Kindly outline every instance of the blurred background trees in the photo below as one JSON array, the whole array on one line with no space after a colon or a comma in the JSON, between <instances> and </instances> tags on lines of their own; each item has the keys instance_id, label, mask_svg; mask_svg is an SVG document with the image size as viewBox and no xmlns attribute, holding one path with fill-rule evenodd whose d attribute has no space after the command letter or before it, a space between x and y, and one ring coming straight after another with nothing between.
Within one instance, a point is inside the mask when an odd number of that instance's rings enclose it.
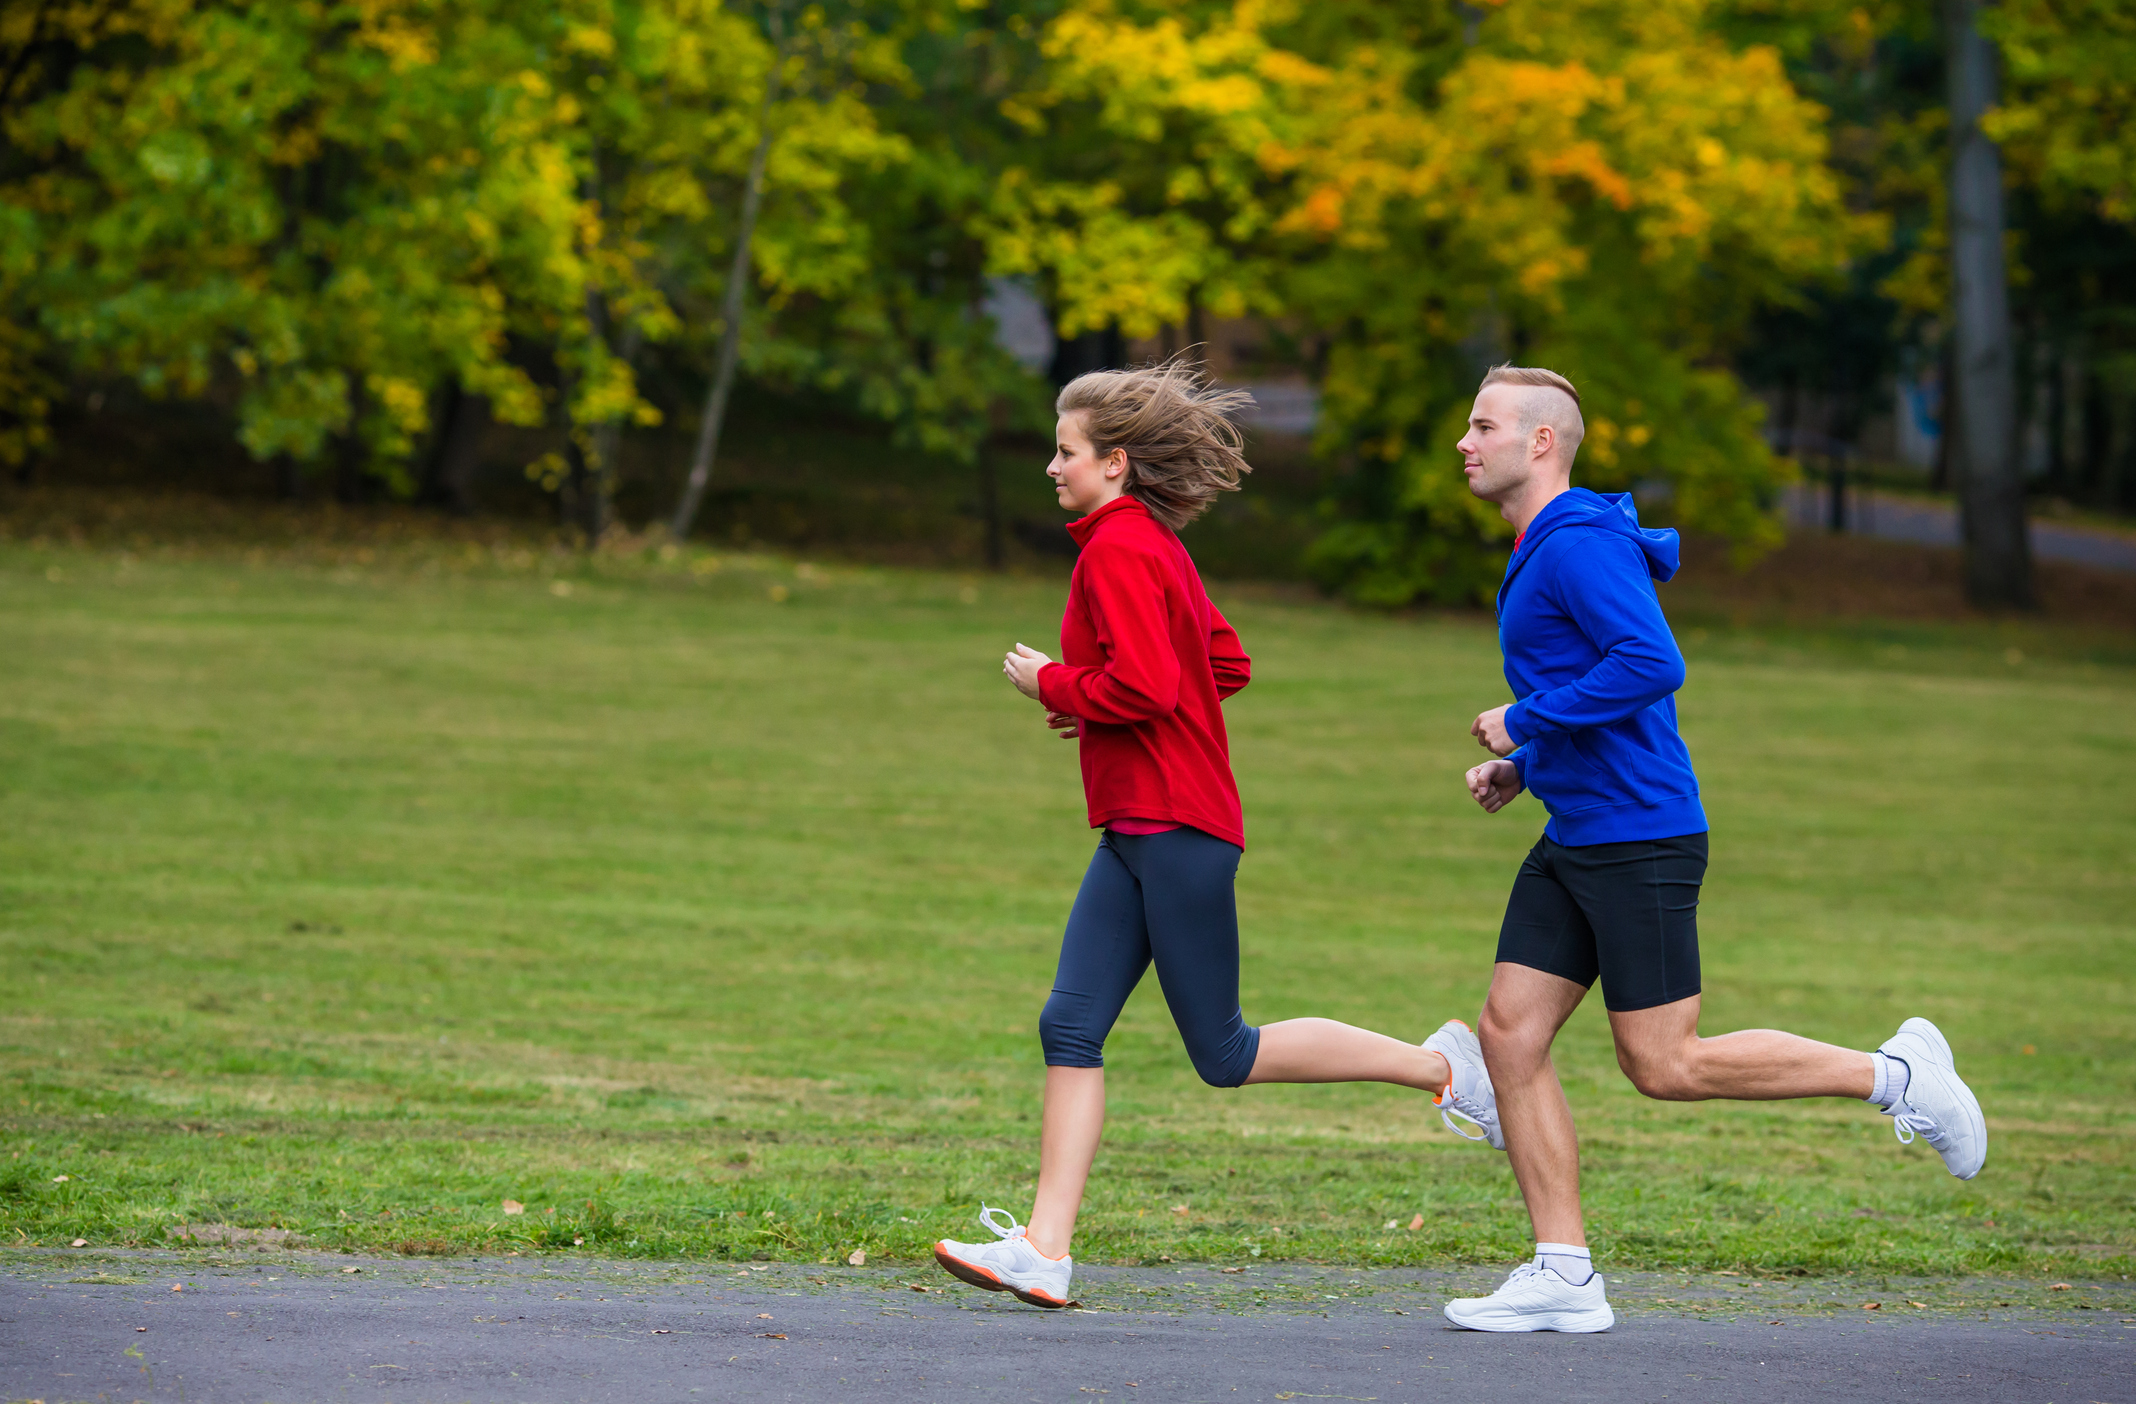
<instances>
[{"instance_id":1,"label":"blurred background trees","mask_svg":"<svg viewBox=\"0 0 2136 1404\"><path fill-rule=\"evenodd\" d=\"M0 10L0 464L45 473L105 401L196 407L285 491L413 498L474 510L479 470L500 460L590 541L623 522L676 524L688 466L715 484L723 346L736 407L847 415L969 489L999 559L1001 446L1046 431L1051 378L1203 342L1229 374L1299 387L1311 426L1310 489L1285 501L1302 568L1358 599L1389 604L1486 595L1504 549L1502 523L1466 496L1450 447L1482 369L1502 359L1557 366L1583 386L1591 424L1581 481L1638 494L1645 513L1757 549L1778 537L1777 503L1798 459L1821 456L1966 492L1978 599L2022 603L2025 494L2136 512L2136 8L2121 0L1668 0L1394 4L1389 0L888 0L805 5L679 0L23 1ZM1952 250L2005 282L1997 393L1960 371ZM1991 158L2004 237L1954 243L1953 130ZM1994 92L1977 124L1951 122L1952 25L1976 35ZM1946 423L1990 424L1953 447Z\"/></svg>"}]
</instances>

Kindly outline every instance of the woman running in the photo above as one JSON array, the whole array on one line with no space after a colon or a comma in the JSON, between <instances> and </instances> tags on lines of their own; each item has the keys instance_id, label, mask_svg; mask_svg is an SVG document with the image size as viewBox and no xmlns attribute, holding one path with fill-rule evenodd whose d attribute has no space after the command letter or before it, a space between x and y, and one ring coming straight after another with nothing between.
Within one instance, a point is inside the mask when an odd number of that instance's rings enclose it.
<instances>
[{"instance_id":1,"label":"woman running","mask_svg":"<svg viewBox=\"0 0 2136 1404\"><path fill-rule=\"evenodd\" d=\"M1147 370L1091 372L1071 382L1057 398L1057 452L1048 468L1062 507L1080 515L1066 527L1080 549L1063 624L1061 663L1019 643L1003 665L1015 688L1044 707L1046 725L1079 743L1090 825L1103 834L1069 917L1054 985L1039 1022L1047 1069L1037 1191L1027 1227L985 1205L979 1217L999 1242L934 1244L939 1264L963 1281L1048 1308L1069 1302L1072 1233L1104 1123L1103 1041L1151 962L1196 1070L1209 1085L1382 1081L1433 1092L1449 1127L1504 1149L1477 1035L1451 1020L1420 1046L1334 1021L1309 1017L1250 1027L1239 1004L1239 947L1233 887L1244 831L1220 701L1248 685L1251 666L1235 632L1212 603L1177 532L1250 471L1231 413L1252 402L1245 392L1216 390L1180 359Z\"/></svg>"}]
</instances>

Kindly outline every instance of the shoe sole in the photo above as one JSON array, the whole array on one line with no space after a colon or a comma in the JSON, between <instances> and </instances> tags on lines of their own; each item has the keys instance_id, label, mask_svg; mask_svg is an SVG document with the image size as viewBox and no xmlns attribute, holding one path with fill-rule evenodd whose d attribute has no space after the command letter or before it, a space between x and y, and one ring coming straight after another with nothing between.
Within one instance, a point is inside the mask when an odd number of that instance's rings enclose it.
<instances>
[{"instance_id":1,"label":"shoe sole","mask_svg":"<svg viewBox=\"0 0 2136 1404\"><path fill-rule=\"evenodd\" d=\"M1066 1301L1010 1284L983 1266L967 1262L945 1251L939 1241L933 1248L934 1256L940 1266L951 1275L968 1284L986 1290L1008 1292L1027 1304L1048 1309L1060 1309L1069 1305Z\"/></svg>"},{"instance_id":2,"label":"shoe sole","mask_svg":"<svg viewBox=\"0 0 2136 1404\"><path fill-rule=\"evenodd\" d=\"M1606 1306L1596 1310L1577 1312L1554 1312L1516 1320L1505 1319L1500 1323L1485 1323L1465 1321L1456 1316L1450 1307L1442 1309L1442 1313L1452 1324L1463 1329L1493 1333L1522 1333L1545 1332L1574 1333L1598 1333L1613 1328L1614 1312Z\"/></svg>"},{"instance_id":3,"label":"shoe sole","mask_svg":"<svg viewBox=\"0 0 2136 1404\"><path fill-rule=\"evenodd\" d=\"M1903 1022L1899 1030L1879 1051L1898 1046L1901 1052L1886 1055L1904 1057L1910 1043L1917 1041L1927 1054L1927 1061L1940 1066L1955 1081L1966 1096L1965 1108L1975 1143L1982 1148L1982 1164L1966 1175L1952 1174L1963 1181L1975 1178L1984 1167L1987 1138L1983 1112L1977 1097L1966 1082L1956 1074L1954 1055L1946 1039L1932 1022L1915 1016Z\"/></svg>"}]
</instances>

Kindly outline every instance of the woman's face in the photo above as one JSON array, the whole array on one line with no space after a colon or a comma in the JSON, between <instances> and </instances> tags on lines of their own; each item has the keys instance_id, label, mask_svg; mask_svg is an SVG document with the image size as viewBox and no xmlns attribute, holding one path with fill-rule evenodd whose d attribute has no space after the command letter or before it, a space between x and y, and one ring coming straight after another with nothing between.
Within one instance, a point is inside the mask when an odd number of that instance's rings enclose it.
<instances>
[{"instance_id":1,"label":"woman's face","mask_svg":"<svg viewBox=\"0 0 2136 1404\"><path fill-rule=\"evenodd\" d=\"M1126 485L1127 460L1124 450L1116 449L1104 458L1097 457L1084 429L1081 411L1060 416L1056 428L1056 454L1046 469L1056 486L1057 498L1062 508L1084 516L1120 496Z\"/></svg>"}]
</instances>

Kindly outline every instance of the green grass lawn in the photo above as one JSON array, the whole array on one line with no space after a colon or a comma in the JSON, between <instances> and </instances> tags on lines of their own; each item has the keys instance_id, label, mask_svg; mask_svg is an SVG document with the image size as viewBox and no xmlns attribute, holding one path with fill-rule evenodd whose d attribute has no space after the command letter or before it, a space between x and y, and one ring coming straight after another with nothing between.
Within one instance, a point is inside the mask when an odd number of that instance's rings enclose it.
<instances>
[{"instance_id":1,"label":"green grass lawn","mask_svg":"<svg viewBox=\"0 0 2136 1404\"><path fill-rule=\"evenodd\" d=\"M13 541L0 559L0 1240L155 1244L179 1223L283 1226L319 1245L842 1260L851 1251L914 1259L989 1202L1023 1212L1033 1183L1041 1066L1035 1031L1061 924L1090 850L1073 755L997 675L1005 645L1055 637L1062 583L833 568L736 555L595 560L452 544L370 553L124 552ZM1994 1138L1985 1174L1963 1186L1859 1103L1664 1105L1641 1100L1616 1072L1597 999L1568 1026L1559 1061L1583 1134L1591 1232L1613 1265L2122 1274L2136 1248L2136 864L2136 669L1946 628L1904 635L1788 634L1698 629L1682 711L1715 828L1704 921L1707 1032L1765 1024L1868 1047L1914 1012L1939 1020L1986 1105ZM1228 706L1251 843L1241 874L1248 1018L1325 1014L1414 1038L1481 1003L1506 886L1542 819L1532 800L1487 819L1464 798L1468 718L1504 697L1490 625L1475 617L1379 619L1265 591L1216 589L1256 657L1257 682ZM1307 1258L1382 1264L1510 1259L1529 1237L1504 1158L1453 1139L1420 1095L1382 1086L1212 1091L1196 1081L1151 981L1137 995L1109 1046L1113 1116L1078 1250L1093 1260Z\"/></svg>"}]
</instances>

